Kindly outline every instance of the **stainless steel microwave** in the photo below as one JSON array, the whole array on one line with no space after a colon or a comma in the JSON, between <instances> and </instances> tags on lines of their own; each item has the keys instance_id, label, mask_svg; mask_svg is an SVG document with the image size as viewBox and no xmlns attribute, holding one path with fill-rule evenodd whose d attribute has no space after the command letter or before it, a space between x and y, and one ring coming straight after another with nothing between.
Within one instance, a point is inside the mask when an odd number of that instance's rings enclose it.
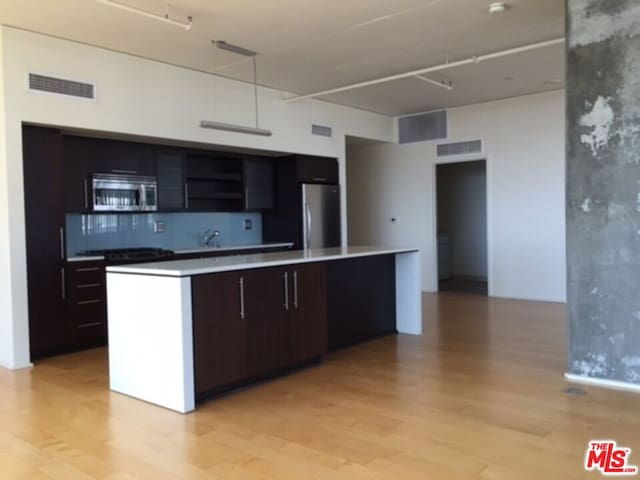
<instances>
[{"instance_id":1,"label":"stainless steel microwave","mask_svg":"<svg viewBox=\"0 0 640 480\"><path fill-rule=\"evenodd\" d=\"M158 207L157 181L156 177L109 174L93 174L91 178L91 206L93 211L125 211L129 212L142 211L156 211Z\"/></svg>"}]
</instances>

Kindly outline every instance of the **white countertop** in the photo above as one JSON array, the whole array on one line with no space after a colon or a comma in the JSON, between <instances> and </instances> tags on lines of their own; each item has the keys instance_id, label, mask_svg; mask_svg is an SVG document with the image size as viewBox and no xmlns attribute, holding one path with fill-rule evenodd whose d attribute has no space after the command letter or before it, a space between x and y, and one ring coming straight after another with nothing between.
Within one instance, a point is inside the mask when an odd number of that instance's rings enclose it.
<instances>
[{"instance_id":1,"label":"white countertop","mask_svg":"<svg viewBox=\"0 0 640 480\"><path fill-rule=\"evenodd\" d=\"M222 247L199 247L184 249L177 249L173 250L175 254L209 253L217 252L238 251L257 249L288 248L293 246L293 242L284 242L282 243L273 243L250 245L224 246ZM97 261L104 260L104 256L83 256L74 256L66 258L68 262L91 261Z\"/></svg>"},{"instance_id":2,"label":"white countertop","mask_svg":"<svg viewBox=\"0 0 640 480\"><path fill-rule=\"evenodd\" d=\"M417 252L419 249L411 248L377 247L369 246L351 246L322 249L300 250L233 256L228 256L183 260L179 260L117 266L110 266L106 269L108 273L119 273L179 277L238 270L322 261L338 260L366 256Z\"/></svg>"}]
</instances>

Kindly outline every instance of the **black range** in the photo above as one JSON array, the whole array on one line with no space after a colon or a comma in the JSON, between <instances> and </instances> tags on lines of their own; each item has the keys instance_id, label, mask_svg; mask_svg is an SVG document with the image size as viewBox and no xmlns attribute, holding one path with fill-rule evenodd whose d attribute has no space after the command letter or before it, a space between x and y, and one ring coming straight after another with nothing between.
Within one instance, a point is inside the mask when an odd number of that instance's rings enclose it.
<instances>
[{"instance_id":1,"label":"black range","mask_svg":"<svg viewBox=\"0 0 640 480\"><path fill-rule=\"evenodd\" d=\"M90 250L80 254L83 256L104 256L106 264L111 265L118 265L136 263L142 263L174 259L175 251L158 248L125 248L123 249Z\"/></svg>"}]
</instances>

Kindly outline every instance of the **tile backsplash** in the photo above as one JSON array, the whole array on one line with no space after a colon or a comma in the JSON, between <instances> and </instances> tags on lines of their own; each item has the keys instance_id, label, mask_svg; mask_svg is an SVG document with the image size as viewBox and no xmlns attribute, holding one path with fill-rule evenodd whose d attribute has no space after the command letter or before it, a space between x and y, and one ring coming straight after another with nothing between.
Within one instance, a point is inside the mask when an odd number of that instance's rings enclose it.
<instances>
[{"instance_id":1,"label":"tile backsplash","mask_svg":"<svg viewBox=\"0 0 640 480\"><path fill-rule=\"evenodd\" d=\"M207 229L219 230L218 243L222 246L262 244L262 217L260 213L150 213L148 214L67 214L66 220L67 255L72 256L90 250L143 247L167 248L176 250L194 248L202 246L204 233ZM154 233L154 222L164 222L165 229L164 233ZM252 228L245 231L245 220L250 220Z\"/></svg>"}]
</instances>

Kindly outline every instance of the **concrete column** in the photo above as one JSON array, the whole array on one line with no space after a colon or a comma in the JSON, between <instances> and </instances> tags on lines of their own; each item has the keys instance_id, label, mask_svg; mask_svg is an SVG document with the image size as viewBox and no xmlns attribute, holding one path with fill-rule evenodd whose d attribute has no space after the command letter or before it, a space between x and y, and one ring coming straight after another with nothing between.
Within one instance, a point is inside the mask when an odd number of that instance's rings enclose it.
<instances>
[{"instance_id":1,"label":"concrete column","mask_svg":"<svg viewBox=\"0 0 640 480\"><path fill-rule=\"evenodd\" d=\"M569 334L569 372L576 375L640 384L640 3L636 0L568 0L567 157L567 235Z\"/></svg>"}]
</instances>

